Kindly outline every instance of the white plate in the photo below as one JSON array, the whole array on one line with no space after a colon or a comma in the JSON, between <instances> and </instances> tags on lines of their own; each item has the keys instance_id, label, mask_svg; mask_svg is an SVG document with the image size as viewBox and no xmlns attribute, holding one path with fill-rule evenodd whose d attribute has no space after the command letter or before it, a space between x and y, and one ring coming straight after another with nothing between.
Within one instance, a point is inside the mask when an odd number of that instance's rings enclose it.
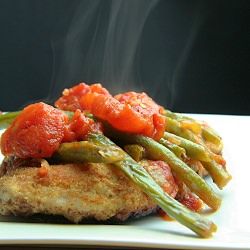
<instances>
[{"instance_id":1,"label":"white plate","mask_svg":"<svg viewBox=\"0 0 250 250\"><path fill-rule=\"evenodd\" d=\"M222 136L224 140L224 156L227 161L227 166L234 178L227 187L222 191L216 190L223 199L222 207L215 213L207 216L217 224L218 229L213 238L206 239L202 239L198 237L190 231L176 222L168 222L157 216L152 216L124 224L116 225L67 225L32 223L28 223L22 220L11 217L8 218L0 217L0 244L27 244L66 245L97 246L157 248L194 249L250 249L250 218L249 214L250 168L249 158L250 154L250 116L196 115L190 115L196 118L209 122Z\"/></svg>"}]
</instances>

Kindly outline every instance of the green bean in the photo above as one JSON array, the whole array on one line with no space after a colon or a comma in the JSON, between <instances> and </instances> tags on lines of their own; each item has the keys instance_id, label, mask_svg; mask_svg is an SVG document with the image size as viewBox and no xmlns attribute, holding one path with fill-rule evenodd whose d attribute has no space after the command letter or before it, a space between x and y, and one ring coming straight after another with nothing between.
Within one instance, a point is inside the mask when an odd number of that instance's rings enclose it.
<instances>
[{"instance_id":1,"label":"green bean","mask_svg":"<svg viewBox=\"0 0 250 250\"><path fill-rule=\"evenodd\" d=\"M180 203L165 192L162 189L152 178L146 171L142 166L137 163L131 158L127 155L126 159L120 162L116 162L113 164L121 170L158 205L164 211L171 217L202 237L206 238L211 236L217 229L216 225L212 222L199 214L192 211L188 209Z\"/></svg>"},{"instance_id":2,"label":"green bean","mask_svg":"<svg viewBox=\"0 0 250 250\"><path fill-rule=\"evenodd\" d=\"M196 120L190 117L186 116L185 116L182 114L170 111L171 110L166 110L165 108L164 112L164 116L165 116L169 117L178 121L187 120L187 121L196 122Z\"/></svg>"},{"instance_id":3,"label":"green bean","mask_svg":"<svg viewBox=\"0 0 250 250\"><path fill-rule=\"evenodd\" d=\"M214 144L214 147L212 148L215 148L216 152L220 152L222 150L223 146L222 139L220 135L213 129L205 123L203 122L199 122L192 118L187 116L185 116L179 113L175 113L168 110L164 110L164 115L179 122L180 121L189 121L195 123L200 124L202 132L202 136L206 142L207 141L208 141Z\"/></svg>"},{"instance_id":4,"label":"green bean","mask_svg":"<svg viewBox=\"0 0 250 250\"><path fill-rule=\"evenodd\" d=\"M210 144L207 144L213 152L217 153L221 153L221 152L223 148L223 143L221 137L211 128L207 126L203 125L202 126L202 136L206 143L207 142Z\"/></svg>"},{"instance_id":5,"label":"green bean","mask_svg":"<svg viewBox=\"0 0 250 250\"><path fill-rule=\"evenodd\" d=\"M104 163L112 163L116 161L120 161L124 159L124 155L122 150L114 146L92 141L81 141L79 142L62 143L59 148L54 154L52 157L52 160L57 161L59 160L63 162L83 162Z\"/></svg>"},{"instance_id":6,"label":"green bean","mask_svg":"<svg viewBox=\"0 0 250 250\"><path fill-rule=\"evenodd\" d=\"M12 124L14 120L21 112L22 111L16 111L14 112L10 112L3 114L0 115L0 129L5 129L10 125Z\"/></svg>"},{"instance_id":7,"label":"green bean","mask_svg":"<svg viewBox=\"0 0 250 250\"><path fill-rule=\"evenodd\" d=\"M163 137L167 140L174 140L178 141L179 144L178 145L186 150L187 156L188 156L195 159L207 162L207 161L211 161L210 157L209 156L206 152L206 149L202 146L198 144L186 139L175 135L167 132L165 132Z\"/></svg>"},{"instance_id":8,"label":"green bean","mask_svg":"<svg viewBox=\"0 0 250 250\"><path fill-rule=\"evenodd\" d=\"M216 144L220 144L222 139L220 135L213 129L209 126L204 123L202 123L202 127L203 129L202 131L204 139L208 141L212 142Z\"/></svg>"},{"instance_id":9,"label":"green bean","mask_svg":"<svg viewBox=\"0 0 250 250\"><path fill-rule=\"evenodd\" d=\"M101 142L100 144L104 147L110 148L108 147L112 146L115 151L119 152L123 155L122 160L113 162L113 164L122 171L143 191L160 207L170 216L202 237L210 237L217 229L215 224L205 217L188 209L180 203L165 192L162 189L147 172L143 167L135 161L125 152L115 144L109 139L103 135L99 135L91 134L89 138L89 143ZM87 143L81 143L77 142L77 152L75 149L74 144L70 143L64 143L69 146L64 147L63 154L61 153L57 155L60 160L65 161L70 161L75 157L77 161L81 161L85 162L85 156L81 157L79 156L79 152L85 153L86 149L78 149L86 147ZM104 159L107 155L103 155Z\"/></svg>"},{"instance_id":10,"label":"green bean","mask_svg":"<svg viewBox=\"0 0 250 250\"><path fill-rule=\"evenodd\" d=\"M202 125L204 123L202 122L201 122L191 117L177 112L173 112L169 110L166 110L165 108L164 112L164 116L165 116L169 117L178 121L188 121ZM218 133L216 132L214 133L218 134L216 135L220 137Z\"/></svg>"},{"instance_id":11,"label":"green bean","mask_svg":"<svg viewBox=\"0 0 250 250\"><path fill-rule=\"evenodd\" d=\"M209 206L214 209L218 209L221 204L221 199L205 181L191 169L182 161L178 158L169 150L165 147L151 139L140 135L135 135L134 138L136 142L145 147L147 153L152 159L156 159L166 161L169 165L178 178L182 181L188 186L190 190L196 194Z\"/></svg>"},{"instance_id":12,"label":"green bean","mask_svg":"<svg viewBox=\"0 0 250 250\"><path fill-rule=\"evenodd\" d=\"M4 129L6 128L13 123L14 119L23 111L16 111L12 112L8 112L3 114L0 114L0 129ZM74 112L68 111L62 111L66 113L69 118L72 118L74 114ZM91 114L86 114L87 117L93 119L94 119L94 116Z\"/></svg>"},{"instance_id":13,"label":"green bean","mask_svg":"<svg viewBox=\"0 0 250 250\"><path fill-rule=\"evenodd\" d=\"M225 168L224 168L213 160L209 162L205 162L201 161L201 162L203 166L207 171L210 175L211 176L213 176L213 180L217 185L220 189L224 189L222 188L225 187L232 178L232 177Z\"/></svg>"},{"instance_id":14,"label":"green bean","mask_svg":"<svg viewBox=\"0 0 250 250\"><path fill-rule=\"evenodd\" d=\"M130 145L125 145L124 148L125 151L137 162L141 160L143 158L144 152L145 151L143 147L137 144L128 144Z\"/></svg>"},{"instance_id":15,"label":"green bean","mask_svg":"<svg viewBox=\"0 0 250 250\"><path fill-rule=\"evenodd\" d=\"M175 120L171 118L167 117L166 118L166 126L165 131L171 133L172 133L179 136L189 140L193 142L197 143L197 138L192 131L191 131L187 129L183 129L178 121Z\"/></svg>"},{"instance_id":16,"label":"green bean","mask_svg":"<svg viewBox=\"0 0 250 250\"><path fill-rule=\"evenodd\" d=\"M167 123L166 130L169 132L189 140L198 144L202 146L206 149L206 153L210 158L211 159L208 164L204 164L205 162L206 161L202 161L202 163L204 167L208 172L216 185L221 189L232 179L232 177L228 172L226 168L219 164L215 164L213 159L213 155L214 153L209 150L202 139L187 129L182 129L181 126L178 121L172 119L168 117L166 117Z\"/></svg>"},{"instance_id":17,"label":"green bean","mask_svg":"<svg viewBox=\"0 0 250 250\"><path fill-rule=\"evenodd\" d=\"M169 141L164 138L161 138L159 141L159 143L163 145L173 152L177 157L183 160L186 159L187 155L186 154L186 150L183 148Z\"/></svg>"},{"instance_id":18,"label":"green bean","mask_svg":"<svg viewBox=\"0 0 250 250\"><path fill-rule=\"evenodd\" d=\"M191 191L195 193L199 197L210 207L215 210L219 208L221 204L221 199L214 191L200 176L181 160L172 152L167 148L159 143L150 138L141 135L127 134L116 130L112 128L107 126L106 131L111 138L118 138L122 141L128 143L135 143L140 145L145 148L147 157L156 160L162 160L168 163L170 167L178 179L185 183Z\"/></svg>"}]
</instances>

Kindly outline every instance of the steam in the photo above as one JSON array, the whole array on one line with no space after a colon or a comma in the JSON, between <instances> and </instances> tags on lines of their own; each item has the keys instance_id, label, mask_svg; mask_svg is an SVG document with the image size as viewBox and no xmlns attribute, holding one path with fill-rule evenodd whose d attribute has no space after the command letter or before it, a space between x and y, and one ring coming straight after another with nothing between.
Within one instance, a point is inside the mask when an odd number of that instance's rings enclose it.
<instances>
[{"instance_id":1,"label":"steam","mask_svg":"<svg viewBox=\"0 0 250 250\"><path fill-rule=\"evenodd\" d=\"M51 43L53 54L53 71L52 82L49 97L57 96L63 88L72 86L80 82L92 83L96 82L100 82L107 88L116 93L120 91L137 90L143 89L137 82L135 85L135 57L138 44L147 18L153 8L157 4L158 0L118 0L106 1L97 0L93 1L81 1L75 12L65 36L54 37Z\"/></svg>"},{"instance_id":2,"label":"steam","mask_svg":"<svg viewBox=\"0 0 250 250\"><path fill-rule=\"evenodd\" d=\"M146 92L160 104L173 110L180 91L183 73L198 34L206 17L204 13L204 1L199 1L194 5L171 1L147 0L93 0L89 1L79 1L68 27L64 32L56 33L51 42L53 53L53 71L51 87L48 99L52 102L60 96L63 89L77 84L81 82L92 83L101 82L113 94L129 91ZM164 18L150 26L151 31L156 28L155 37L145 36L145 30L152 13L158 5L164 3ZM168 38L162 41L163 37Z\"/></svg>"},{"instance_id":3,"label":"steam","mask_svg":"<svg viewBox=\"0 0 250 250\"><path fill-rule=\"evenodd\" d=\"M189 26L188 33L186 34L180 55L177 58L176 62L172 71L169 75L169 80L168 84L170 93L171 93L170 97L170 101L167 105L171 108L170 109L174 110L174 108L176 100L180 98L181 87L179 83L181 82L181 77L183 77L183 71L187 65L188 64L188 60L194 46L199 33L201 31L202 27L204 24L208 14L205 10L204 12L205 5L201 2L196 5L191 12L192 13L192 17L190 21L191 23Z\"/></svg>"},{"instance_id":4,"label":"steam","mask_svg":"<svg viewBox=\"0 0 250 250\"><path fill-rule=\"evenodd\" d=\"M136 88L141 89L140 83L135 84L136 79L133 77L136 75L135 68L135 57L139 40L141 39L141 35L147 18L151 11L158 1L147 0L131 1L126 1L120 0L118 1L113 1L111 8L111 12L105 46L102 75L104 82L110 81L113 87L116 92L125 88L125 85L129 84Z\"/></svg>"}]
</instances>

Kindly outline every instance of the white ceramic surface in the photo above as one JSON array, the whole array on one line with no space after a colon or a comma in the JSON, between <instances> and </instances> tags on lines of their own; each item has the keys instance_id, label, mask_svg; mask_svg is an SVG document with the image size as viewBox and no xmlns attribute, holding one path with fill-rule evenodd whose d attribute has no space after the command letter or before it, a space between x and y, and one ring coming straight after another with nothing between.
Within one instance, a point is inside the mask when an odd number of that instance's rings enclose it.
<instances>
[{"instance_id":1,"label":"white ceramic surface","mask_svg":"<svg viewBox=\"0 0 250 250\"><path fill-rule=\"evenodd\" d=\"M25 220L12 217L0 217L0 244L30 244L63 245L113 246L126 247L144 247L174 249L250 249L250 218L249 214L250 210L249 194L250 188L250 164L249 160L250 152L250 116L207 115L187 114L201 120L205 120L216 130L220 133L224 141L224 156L227 161L227 167L233 176L233 178L229 185L222 191L219 190L213 185L218 193L223 199L223 203L221 207L217 212L207 215L218 227L217 233L215 233L213 238L205 239L201 239L189 230L176 222L168 222L157 216L151 216L138 220L118 225L86 225L27 223Z\"/></svg>"}]
</instances>

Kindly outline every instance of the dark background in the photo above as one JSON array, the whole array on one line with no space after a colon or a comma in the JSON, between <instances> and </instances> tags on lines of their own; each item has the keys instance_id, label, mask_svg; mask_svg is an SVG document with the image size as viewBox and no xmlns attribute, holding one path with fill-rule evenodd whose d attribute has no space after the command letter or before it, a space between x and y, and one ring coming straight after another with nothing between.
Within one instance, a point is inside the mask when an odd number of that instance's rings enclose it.
<instances>
[{"instance_id":1,"label":"dark background","mask_svg":"<svg viewBox=\"0 0 250 250\"><path fill-rule=\"evenodd\" d=\"M17 110L32 102L43 100L52 103L60 94L63 88L82 82L90 83L101 82L109 89L117 90L121 81L123 91L129 91L133 87L137 90L146 92L162 105L174 111L196 113L239 114L250 114L249 98L250 98L249 28L250 1L158 1L147 16L138 41L138 45L130 65L132 69L126 75L122 74L123 65L119 66L119 56L114 60L115 74L101 71L103 59L101 51L105 49L102 41L107 33L108 19L111 12L112 1L48 0L0 0L0 110L5 111ZM70 43L67 37L78 17L82 20L78 28L80 36L81 42L71 39ZM97 5L96 10L97 16L88 21L84 19L88 9L95 1ZM126 10L124 16L129 20L137 23L132 13L136 0L129 1L132 7ZM139 1L138 9L148 2ZM99 52L91 57L90 49ZM118 54L122 52L122 46L118 46ZM108 54L116 55L116 48ZM129 36L128 41L132 41L133 35Z\"/></svg>"}]
</instances>

